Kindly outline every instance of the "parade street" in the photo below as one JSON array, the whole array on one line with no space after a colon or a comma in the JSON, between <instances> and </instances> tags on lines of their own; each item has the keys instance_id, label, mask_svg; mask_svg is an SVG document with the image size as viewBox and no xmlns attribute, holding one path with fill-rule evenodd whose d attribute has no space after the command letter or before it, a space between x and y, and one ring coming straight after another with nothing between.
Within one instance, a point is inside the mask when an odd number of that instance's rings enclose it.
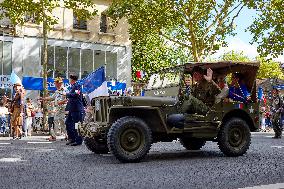
<instances>
[{"instance_id":1,"label":"parade street","mask_svg":"<svg viewBox=\"0 0 284 189\"><path fill-rule=\"evenodd\" d=\"M48 188L147 188L223 188L284 188L284 139L271 139L274 133L252 133L252 143L248 153L243 156L234 158L230 157L226 157L220 152L216 143L208 142L201 151L188 151L183 148L178 141L167 143L158 143L153 145L150 152L145 160L140 163L126 164L122 164L110 154L104 155L97 155L87 150L86 146L66 146L64 141L48 142L44 136L37 136L21 139L23 140L9 140L9 138L0 137L0 189L30 188L28 189Z\"/></svg>"}]
</instances>

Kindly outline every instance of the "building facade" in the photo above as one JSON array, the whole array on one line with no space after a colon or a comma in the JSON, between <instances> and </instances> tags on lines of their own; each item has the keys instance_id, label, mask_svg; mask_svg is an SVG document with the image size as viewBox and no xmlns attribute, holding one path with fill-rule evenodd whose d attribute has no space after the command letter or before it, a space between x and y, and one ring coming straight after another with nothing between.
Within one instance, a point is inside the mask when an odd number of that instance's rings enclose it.
<instances>
[{"instance_id":1,"label":"building facade","mask_svg":"<svg viewBox=\"0 0 284 189\"><path fill-rule=\"evenodd\" d=\"M113 79L130 85L131 79L131 43L129 39L128 26L126 19L121 19L115 28L111 27L111 23L104 13L112 2L108 0L94 0L98 11L97 15L93 20L79 21L74 14L72 10L61 7L55 9L53 13L58 19L58 23L48 32L48 77L54 78L59 76L65 78L71 73L77 73L81 79L93 71L102 66L106 66L106 75L108 80ZM2 20L0 38L0 70L2 85L0 85L0 95L10 93L9 87L6 83L10 74L13 70L19 77L29 76L30 77L42 77L42 72L43 68L41 62L41 57L43 44L42 33L42 27L34 23L32 17L27 17L26 22L23 26L10 27L9 21ZM27 96L31 98L36 98L40 91L27 91ZM12 29L15 30L16 35L10 35Z\"/></svg>"}]
</instances>

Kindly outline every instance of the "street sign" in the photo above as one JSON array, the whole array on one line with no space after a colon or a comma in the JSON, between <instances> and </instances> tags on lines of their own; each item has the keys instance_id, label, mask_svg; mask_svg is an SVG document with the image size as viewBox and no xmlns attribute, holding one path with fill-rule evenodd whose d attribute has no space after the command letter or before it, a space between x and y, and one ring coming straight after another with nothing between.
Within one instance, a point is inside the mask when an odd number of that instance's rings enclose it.
<instances>
[{"instance_id":1,"label":"street sign","mask_svg":"<svg viewBox=\"0 0 284 189\"><path fill-rule=\"evenodd\" d=\"M0 88L3 89L11 89L13 85L12 84L11 82L10 84L10 75L0 75Z\"/></svg>"}]
</instances>

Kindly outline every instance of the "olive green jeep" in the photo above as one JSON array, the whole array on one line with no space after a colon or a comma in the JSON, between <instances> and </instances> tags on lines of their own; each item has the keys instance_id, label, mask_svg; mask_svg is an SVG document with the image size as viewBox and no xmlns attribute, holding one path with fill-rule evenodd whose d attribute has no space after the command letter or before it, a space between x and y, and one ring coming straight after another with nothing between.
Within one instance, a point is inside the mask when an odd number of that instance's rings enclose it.
<instances>
[{"instance_id":1,"label":"olive green jeep","mask_svg":"<svg viewBox=\"0 0 284 189\"><path fill-rule=\"evenodd\" d=\"M259 121L259 105L257 101L256 88L256 83L255 81L259 63L255 62L217 62L215 63L188 63L184 65L162 70L158 73L151 76L144 96L115 96L99 97L92 99L85 121L79 126L79 130L84 139L85 144L89 150L97 154L112 153L120 162L138 162L146 156L150 149L152 144L158 142L169 142L178 139L187 150L199 150L205 145L206 141L212 141L217 142L220 149L226 156L240 156L247 152L250 145L251 139L250 131L254 131L258 129ZM181 111L181 106L184 100L185 90L185 85L184 78L190 75L194 66L199 66L205 69L212 68L214 78L236 72L243 73L244 78L242 78L251 94L251 101L247 103L235 102L221 99L213 105L209 111L205 116L194 114L186 114ZM169 123L168 118L173 115L179 114L185 115L183 123Z\"/></svg>"}]
</instances>

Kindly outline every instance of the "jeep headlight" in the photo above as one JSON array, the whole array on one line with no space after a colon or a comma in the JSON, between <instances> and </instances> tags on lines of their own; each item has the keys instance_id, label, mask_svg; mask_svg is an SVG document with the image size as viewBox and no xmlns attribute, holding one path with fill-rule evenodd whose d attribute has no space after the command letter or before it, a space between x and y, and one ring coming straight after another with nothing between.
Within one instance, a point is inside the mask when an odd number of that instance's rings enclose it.
<instances>
[{"instance_id":1,"label":"jeep headlight","mask_svg":"<svg viewBox=\"0 0 284 189\"><path fill-rule=\"evenodd\" d=\"M88 130L91 132L97 132L98 130L99 125L96 123L92 122L91 124L90 122L90 126Z\"/></svg>"}]
</instances>

